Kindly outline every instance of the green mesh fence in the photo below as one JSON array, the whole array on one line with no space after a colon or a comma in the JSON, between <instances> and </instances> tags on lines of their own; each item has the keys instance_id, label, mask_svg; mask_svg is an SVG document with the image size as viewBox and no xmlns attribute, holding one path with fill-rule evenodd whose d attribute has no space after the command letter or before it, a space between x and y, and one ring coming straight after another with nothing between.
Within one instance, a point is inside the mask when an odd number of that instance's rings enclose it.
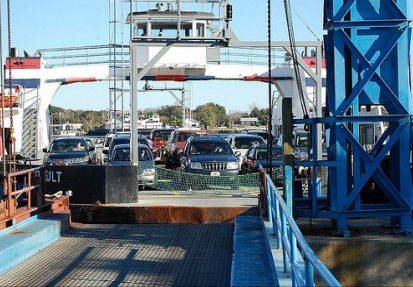
<instances>
[{"instance_id":1,"label":"green mesh fence","mask_svg":"<svg viewBox=\"0 0 413 287\"><path fill-rule=\"evenodd\" d=\"M202 175L183 172L157 167L157 181L154 187L159 190L174 191L210 192L221 193L258 193L259 191L260 182L259 173L234 176L216 176ZM282 175L281 170L274 169L274 178L277 178Z\"/></svg>"}]
</instances>

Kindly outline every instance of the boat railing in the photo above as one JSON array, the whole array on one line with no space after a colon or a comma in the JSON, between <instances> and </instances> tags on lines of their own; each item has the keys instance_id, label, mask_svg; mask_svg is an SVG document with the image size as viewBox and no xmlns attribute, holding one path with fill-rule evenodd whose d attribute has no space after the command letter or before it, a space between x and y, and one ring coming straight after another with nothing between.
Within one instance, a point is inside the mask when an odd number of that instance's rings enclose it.
<instances>
[{"instance_id":1,"label":"boat railing","mask_svg":"<svg viewBox=\"0 0 413 287\"><path fill-rule=\"evenodd\" d=\"M283 261L283 272L291 272L291 280L292 286L315 286L315 274L317 274L324 286L342 286L335 277L317 256L307 242L295 221L290 210L283 198L280 192L264 169L261 168L261 188L262 200L260 205L266 210L268 219L275 237L277 249L282 249ZM284 171L285 173L286 182L292 182L293 173L292 168L287 166ZM286 186L286 193L292 192L292 186Z\"/></svg>"},{"instance_id":2,"label":"boat railing","mask_svg":"<svg viewBox=\"0 0 413 287\"><path fill-rule=\"evenodd\" d=\"M6 175L3 185L4 194L7 199L7 201L5 213L7 217L13 217L17 213L17 209L20 201L19 199L24 193L26 196L26 206L29 211L32 207L43 203L43 196L41 192L41 184L40 167L37 168L27 169L26 170L11 172ZM37 191L39 196L34 196L36 195L32 193Z\"/></svg>"},{"instance_id":3,"label":"boat railing","mask_svg":"<svg viewBox=\"0 0 413 287\"><path fill-rule=\"evenodd\" d=\"M92 46L70 47L61 48L39 49L34 55L34 57L42 57L47 63L47 67L61 67L79 65L90 65L103 64L114 65L117 67L121 67L128 64L129 60L129 45L115 44L109 45L98 45Z\"/></svg>"}]
</instances>

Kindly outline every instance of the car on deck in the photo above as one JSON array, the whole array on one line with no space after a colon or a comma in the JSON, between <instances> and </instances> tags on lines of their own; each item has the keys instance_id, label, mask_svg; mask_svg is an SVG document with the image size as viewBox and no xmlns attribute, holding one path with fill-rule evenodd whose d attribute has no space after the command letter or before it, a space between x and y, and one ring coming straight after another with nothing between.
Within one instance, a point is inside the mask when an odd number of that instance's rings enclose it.
<instances>
[{"instance_id":1,"label":"car on deck","mask_svg":"<svg viewBox=\"0 0 413 287\"><path fill-rule=\"evenodd\" d=\"M165 151L164 145L165 147L166 143L167 145L168 139L171 134L175 129L173 128L160 128L158 129L153 129L151 133L149 139L152 141L153 145L153 149L152 151L156 162L157 161L162 161L160 160L165 157L162 156Z\"/></svg>"},{"instance_id":2,"label":"car on deck","mask_svg":"<svg viewBox=\"0 0 413 287\"><path fill-rule=\"evenodd\" d=\"M123 144L130 144L130 134L119 134L112 138L112 139L108 150L103 152L107 157L105 161L106 162L110 161L114 148L118 145ZM152 147L152 144L150 140L143 136L139 136L138 139L138 143L141 144L146 145L151 151Z\"/></svg>"},{"instance_id":3,"label":"car on deck","mask_svg":"<svg viewBox=\"0 0 413 287\"><path fill-rule=\"evenodd\" d=\"M255 145L250 148L246 153L241 166L241 173L244 174L259 172L260 164L263 168L267 168L268 164L268 148L266 144L262 145ZM272 149L272 167L281 167L283 163L283 152L282 147L273 144Z\"/></svg>"},{"instance_id":4,"label":"car on deck","mask_svg":"<svg viewBox=\"0 0 413 287\"><path fill-rule=\"evenodd\" d=\"M75 165L96 164L96 159L95 148L91 142L82 137L70 137L66 138L58 138L52 141L52 142L48 148L44 148L43 151L45 155L43 163L45 165Z\"/></svg>"},{"instance_id":5,"label":"car on deck","mask_svg":"<svg viewBox=\"0 0 413 287\"><path fill-rule=\"evenodd\" d=\"M146 186L153 186L156 182L156 175L155 164L153 156L151 151L148 146L143 144L139 144L138 147L139 172L138 177L138 181L139 185ZM114 147L109 163L110 166L130 166L130 144L119 144Z\"/></svg>"},{"instance_id":6,"label":"car on deck","mask_svg":"<svg viewBox=\"0 0 413 287\"><path fill-rule=\"evenodd\" d=\"M250 147L254 145L261 145L266 144L264 140L261 136L245 134L232 134L227 140L234 151L234 152L238 152L241 156L239 158L239 163L242 164L243 159L245 155L245 154Z\"/></svg>"},{"instance_id":7,"label":"car on deck","mask_svg":"<svg viewBox=\"0 0 413 287\"><path fill-rule=\"evenodd\" d=\"M199 129L188 129L182 128L176 130L172 132L165 147L165 167L169 169L174 169L180 167L180 160L179 155L184 149L188 139L192 137L198 137L206 135L206 131Z\"/></svg>"},{"instance_id":8,"label":"car on deck","mask_svg":"<svg viewBox=\"0 0 413 287\"><path fill-rule=\"evenodd\" d=\"M257 135L262 137L265 140L269 139L268 138L268 134L267 130L261 129L247 129L240 132L243 134Z\"/></svg>"},{"instance_id":9,"label":"car on deck","mask_svg":"<svg viewBox=\"0 0 413 287\"><path fill-rule=\"evenodd\" d=\"M227 141L219 137L214 137L207 136L203 137L195 137L189 138L183 151L180 155L180 169L185 172L215 176L229 176L238 175L240 166L239 167L238 159L234 152L231 148Z\"/></svg>"}]
</instances>

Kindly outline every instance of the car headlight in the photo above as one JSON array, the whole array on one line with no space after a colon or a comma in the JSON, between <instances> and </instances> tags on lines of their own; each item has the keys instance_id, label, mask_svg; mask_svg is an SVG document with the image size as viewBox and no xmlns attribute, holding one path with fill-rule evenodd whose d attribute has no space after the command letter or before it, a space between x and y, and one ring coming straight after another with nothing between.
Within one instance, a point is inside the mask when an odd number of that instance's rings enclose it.
<instances>
[{"instance_id":1,"label":"car headlight","mask_svg":"<svg viewBox=\"0 0 413 287\"><path fill-rule=\"evenodd\" d=\"M202 167L201 163L197 162L191 162L190 167L191 169L200 170L202 169Z\"/></svg>"},{"instance_id":2,"label":"car headlight","mask_svg":"<svg viewBox=\"0 0 413 287\"><path fill-rule=\"evenodd\" d=\"M90 158L88 157L90 156L84 156L86 157L79 158L75 158L64 160L66 163L77 163L88 162Z\"/></svg>"},{"instance_id":3,"label":"car headlight","mask_svg":"<svg viewBox=\"0 0 413 287\"><path fill-rule=\"evenodd\" d=\"M51 165L54 164L55 164L59 161L57 159L53 159L47 158L45 162L45 164Z\"/></svg>"},{"instance_id":4,"label":"car headlight","mask_svg":"<svg viewBox=\"0 0 413 287\"><path fill-rule=\"evenodd\" d=\"M156 174L156 170L153 168L149 168L151 169L145 169L142 174L142 176L155 176Z\"/></svg>"},{"instance_id":5,"label":"car headlight","mask_svg":"<svg viewBox=\"0 0 413 287\"><path fill-rule=\"evenodd\" d=\"M239 169L239 163L237 162L229 162L227 165L227 169L230 170L235 170Z\"/></svg>"}]
</instances>

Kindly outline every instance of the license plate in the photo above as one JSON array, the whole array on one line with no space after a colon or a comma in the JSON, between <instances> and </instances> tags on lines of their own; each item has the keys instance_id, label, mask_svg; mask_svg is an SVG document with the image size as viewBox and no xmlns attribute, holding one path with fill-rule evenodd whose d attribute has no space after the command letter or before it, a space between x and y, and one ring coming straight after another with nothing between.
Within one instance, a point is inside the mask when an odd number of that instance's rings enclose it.
<instances>
[{"instance_id":1,"label":"license plate","mask_svg":"<svg viewBox=\"0 0 413 287\"><path fill-rule=\"evenodd\" d=\"M213 176L220 176L220 172L211 172L210 175Z\"/></svg>"}]
</instances>

